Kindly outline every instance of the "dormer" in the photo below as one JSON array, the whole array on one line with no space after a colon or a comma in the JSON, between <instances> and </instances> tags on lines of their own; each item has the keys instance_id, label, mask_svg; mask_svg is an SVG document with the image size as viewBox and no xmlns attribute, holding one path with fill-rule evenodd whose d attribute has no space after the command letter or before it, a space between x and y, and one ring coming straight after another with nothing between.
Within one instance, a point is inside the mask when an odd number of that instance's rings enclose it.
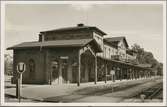
<instances>
[{"instance_id":1,"label":"dormer","mask_svg":"<svg viewBox=\"0 0 167 107\"><path fill-rule=\"evenodd\" d=\"M121 37L114 37L104 38L105 41L111 43L111 44L119 49L124 49L124 50L128 49L129 46L127 42L125 37L123 36L119 36Z\"/></svg>"}]
</instances>

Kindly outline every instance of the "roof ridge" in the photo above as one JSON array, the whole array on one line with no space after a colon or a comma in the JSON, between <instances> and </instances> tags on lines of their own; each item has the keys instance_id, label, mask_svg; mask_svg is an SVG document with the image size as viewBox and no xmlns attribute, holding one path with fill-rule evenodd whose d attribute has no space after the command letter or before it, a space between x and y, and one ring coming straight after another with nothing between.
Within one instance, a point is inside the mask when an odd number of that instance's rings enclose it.
<instances>
[{"instance_id":1,"label":"roof ridge","mask_svg":"<svg viewBox=\"0 0 167 107\"><path fill-rule=\"evenodd\" d=\"M72 30L75 30L87 28L91 28L91 30L95 30L102 34L102 35L106 35L107 34L95 26L91 26L85 25L87 26L84 25L82 26L76 26L68 27L64 27L56 29L48 30L39 32L41 33L52 32L56 32L67 31L70 30L68 31Z\"/></svg>"},{"instance_id":2,"label":"roof ridge","mask_svg":"<svg viewBox=\"0 0 167 107\"><path fill-rule=\"evenodd\" d=\"M44 32L49 32L61 30L65 30L75 28L83 28L92 27L96 27L94 26L87 26L83 25L85 26L75 26L63 27L55 29L47 30L41 31L41 33Z\"/></svg>"},{"instance_id":3,"label":"roof ridge","mask_svg":"<svg viewBox=\"0 0 167 107\"><path fill-rule=\"evenodd\" d=\"M28 47L40 47L42 44L43 48L45 45L46 47L49 46L56 46L54 47L59 46L79 46L79 47L84 45L88 43L94 39L76 39L74 40L59 40L55 41L57 40L52 41L38 42L39 41L35 42L23 42L21 43L8 48L7 49L21 48Z\"/></svg>"}]
</instances>

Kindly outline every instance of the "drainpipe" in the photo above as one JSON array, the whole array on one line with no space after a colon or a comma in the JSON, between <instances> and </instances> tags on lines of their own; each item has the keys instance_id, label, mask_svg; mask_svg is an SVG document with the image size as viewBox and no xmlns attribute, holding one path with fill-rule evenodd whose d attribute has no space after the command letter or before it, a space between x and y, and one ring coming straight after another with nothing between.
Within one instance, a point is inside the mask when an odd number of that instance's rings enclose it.
<instances>
[{"instance_id":1,"label":"drainpipe","mask_svg":"<svg viewBox=\"0 0 167 107\"><path fill-rule=\"evenodd\" d=\"M39 36L40 37L39 42L41 42L40 47L40 51L42 51L42 44L44 41L44 34L42 33L40 33ZM41 39L41 40L40 41L40 39Z\"/></svg>"}]
</instances>

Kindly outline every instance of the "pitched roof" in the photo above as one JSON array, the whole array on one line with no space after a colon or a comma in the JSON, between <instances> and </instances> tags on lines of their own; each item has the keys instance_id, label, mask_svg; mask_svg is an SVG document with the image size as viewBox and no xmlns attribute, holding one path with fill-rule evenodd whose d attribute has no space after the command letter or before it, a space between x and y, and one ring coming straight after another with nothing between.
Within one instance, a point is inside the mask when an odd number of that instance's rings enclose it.
<instances>
[{"instance_id":1,"label":"pitched roof","mask_svg":"<svg viewBox=\"0 0 167 107\"><path fill-rule=\"evenodd\" d=\"M124 40L127 47L129 47L125 37L123 36L119 36L121 37L116 37L104 38L104 40L106 40L108 42L112 43L114 45L118 45L118 43L122 40Z\"/></svg>"},{"instance_id":2,"label":"pitched roof","mask_svg":"<svg viewBox=\"0 0 167 107\"><path fill-rule=\"evenodd\" d=\"M102 34L102 35L106 35L107 34L98 28L94 26L87 26L83 25L81 26L68 27L56 29L44 31L39 32L41 33L52 32L57 32L66 31L77 30L86 29L96 31Z\"/></svg>"},{"instance_id":3,"label":"pitched roof","mask_svg":"<svg viewBox=\"0 0 167 107\"><path fill-rule=\"evenodd\" d=\"M108 46L112 46L112 47L117 49L118 47L117 43L118 44L119 43L114 42L110 42L104 39L103 38L103 43L106 44L110 45Z\"/></svg>"},{"instance_id":4,"label":"pitched roof","mask_svg":"<svg viewBox=\"0 0 167 107\"><path fill-rule=\"evenodd\" d=\"M125 38L124 36L119 36L121 37L117 37L105 38L106 39L110 41L119 41Z\"/></svg>"},{"instance_id":5,"label":"pitched roof","mask_svg":"<svg viewBox=\"0 0 167 107\"><path fill-rule=\"evenodd\" d=\"M25 42L15 45L6 49L9 49L7 50L11 49L15 49L26 48L39 47L43 46L41 47L80 47L84 46L93 40L94 39L78 39L76 40L57 40L51 41L37 42L39 41L33 42Z\"/></svg>"}]
</instances>

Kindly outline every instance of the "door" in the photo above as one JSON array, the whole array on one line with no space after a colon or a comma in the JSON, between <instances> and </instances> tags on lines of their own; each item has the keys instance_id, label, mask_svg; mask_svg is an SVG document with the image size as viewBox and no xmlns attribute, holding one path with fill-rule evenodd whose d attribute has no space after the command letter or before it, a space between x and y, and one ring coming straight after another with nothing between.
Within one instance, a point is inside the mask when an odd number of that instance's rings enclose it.
<instances>
[{"instance_id":1,"label":"door","mask_svg":"<svg viewBox=\"0 0 167 107\"><path fill-rule=\"evenodd\" d=\"M35 79L35 61L32 59L30 59L29 62L29 77L31 81L34 81Z\"/></svg>"},{"instance_id":2,"label":"door","mask_svg":"<svg viewBox=\"0 0 167 107\"><path fill-rule=\"evenodd\" d=\"M62 65L61 63L62 68L61 66L62 78L62 83L67 83L68 79L68 75L67 77L68 73L68 60L66 59L61 59L61 61Z\"/></svg>"},{"instance_id":3,"label":"door","mask_svg":"<svg viewBox=\"0 0 167 107\"><path fill-rule=\"evenodd\" d=\"M58 84L59 72L59 65L58 61L54 60L56 61L52 61L52 71L51 76L52 78L51 77L52 84Z\"/></svg>"},{"instance_id":4,"label":"door","mask_svg":"<svg viewBox=\"0 0 167 107\"><path fill-rule=\"evenodd\" d=\"M67 70L68 72L68 60L66 59L58 59L60 60L55 61L57 60L53 61L52 62L52 69L51 76L52 84L58 84L67 83L68 79L68 75L67 77L68 73Z\"/></svg>"}]
</instances>

